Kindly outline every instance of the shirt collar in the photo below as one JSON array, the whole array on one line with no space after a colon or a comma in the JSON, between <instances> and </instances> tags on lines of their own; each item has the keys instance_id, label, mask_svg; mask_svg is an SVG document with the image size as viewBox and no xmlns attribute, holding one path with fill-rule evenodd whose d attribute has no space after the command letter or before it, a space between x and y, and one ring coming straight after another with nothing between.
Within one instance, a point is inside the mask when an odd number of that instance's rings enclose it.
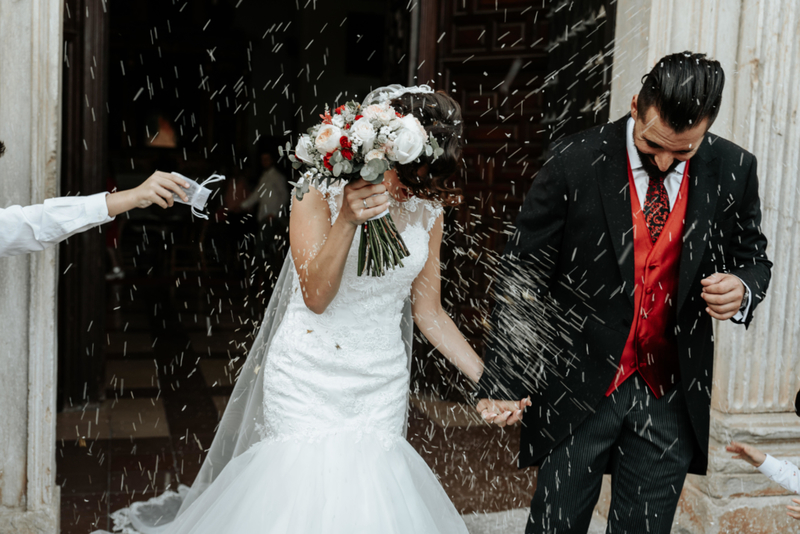
<instances>
[{"instance_id":1,"label":"shirt collar","mask_svg":"<svg viewBox=\"0 0 800 534\"><path fill-rule=\"evenodd\" d=\"M629 116L626 127L626 143L627 151L632 171L643 169L642 163L634 143L633 133L635 120ZM684 161L679 163L671 173L682 176L685 170L686 162Z\"/></svg>"}]
</instances>

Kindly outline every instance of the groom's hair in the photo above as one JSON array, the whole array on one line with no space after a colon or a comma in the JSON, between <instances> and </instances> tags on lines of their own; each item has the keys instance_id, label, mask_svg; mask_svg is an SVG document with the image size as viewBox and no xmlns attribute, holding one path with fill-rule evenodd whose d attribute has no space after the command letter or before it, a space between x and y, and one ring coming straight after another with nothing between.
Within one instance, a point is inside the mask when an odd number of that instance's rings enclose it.
<instances>
[{"instance_id":1,"label":"groom's hair","mask_svg":"<svg viewBox=\"0 0 800 534\"><path fill-rule=\"evenodd\" d=\"M5 153L5 146L3 142L1 140L0 143L0 157L2 157Z\"/></svg>"},{"instance_id":2,"label":"groom's hair","mask_svg":"<svg viewBox=\"0 0 800 534\"><path fill-rule=\"evenodd\" d=\"M643 84L638 96L637 107L642 118L651 106L655 106L661 118L677 133L685 131L707 119L709 129L717 117L721 103L725 79L723 68L719 62L708 58L703 54L686 51L664 56L642 80Z\"/></svg>"}]
</instances>

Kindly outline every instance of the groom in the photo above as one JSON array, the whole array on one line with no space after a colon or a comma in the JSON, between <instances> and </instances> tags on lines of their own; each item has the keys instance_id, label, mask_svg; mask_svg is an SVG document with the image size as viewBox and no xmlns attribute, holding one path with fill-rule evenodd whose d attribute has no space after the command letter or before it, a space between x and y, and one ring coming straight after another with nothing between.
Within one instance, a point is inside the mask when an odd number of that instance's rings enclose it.
<instances>
[{"instance_id":1,"label":"groom","mask_svg":"<svg viewBox=\"0 0 800 534\"><path fill-rule=\"evenodd\" d=\"M663 57L645 78L640 93L632 98L630 116L558 141L529 191L506 250L480 390L479 411L497 412L498 400L531 397L532 404L523 418L519 467L540 466L526 533L586 533L605 473L612 474L612 495L608 533L669 533L686 473L705 474L708 461L709 406L712 392L714 341L712 318L748 325L769 284L771 264L766 255L767 240L762 233L756 157L729 141L707 132L719 112L725 78L720 64L702 55L687 52Z\"/></svg>"}]
</instances>

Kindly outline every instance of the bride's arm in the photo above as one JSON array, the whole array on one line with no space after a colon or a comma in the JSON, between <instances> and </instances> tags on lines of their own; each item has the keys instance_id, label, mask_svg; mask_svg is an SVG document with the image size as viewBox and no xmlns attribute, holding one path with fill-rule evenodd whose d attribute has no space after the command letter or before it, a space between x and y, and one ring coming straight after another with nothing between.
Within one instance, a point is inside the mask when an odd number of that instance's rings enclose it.
<instances>
[{"instance_id":1,"label":"bride's arm","mask_svg":"<svg viewBox=\"0 0 800 534\"><path fill-rule=\"evenodd\" d=\"M347 256L356 230L360 224L388 209L388 198L383 185L370 185L362 179L345 186L342 207L336 221L331 225L331 214L326 200L320 192L312 188L304 195L303 200L294 202L290 219L290 241L293 260L297 270L305 304L313 313L322 314L338 292ZM363 208L365 199L369 208Z\"/></svg>"},{"instance_id":2,"label":"bride's arm","mask_svg":"<svg viewBox=\"0 0 800 534\"><path fill-rule=\"evenodd\" d=\"M443 309L441 303L441 280L440 249L443 231L443 215L440 215L430 233L428 258L424 267L412 285L412 311L415 323L426 338L452 363L476 384L483 373L483 361L466 340L450 317Z\"/></svg>"},{"instance_id":3,"label":"bride's arm","mask_svg":"<svg viewBox=\"0 0 800 534\"><path fill-rule=\"evenodd\" d=\"M440 215L430 233L428 258L424 267L412 285L412 311L415 323L426 338L452 363L471 380L477 383L482 375L484 367L482 360L468 343L450 317L441 307L441 281L440 252L443 230L443 215ZM503 426L514 424L522 420L524 407L531 405L529 398L518 401L493 401L483 398L476 409L487 421Z\"/></svg>"}]
</instances>

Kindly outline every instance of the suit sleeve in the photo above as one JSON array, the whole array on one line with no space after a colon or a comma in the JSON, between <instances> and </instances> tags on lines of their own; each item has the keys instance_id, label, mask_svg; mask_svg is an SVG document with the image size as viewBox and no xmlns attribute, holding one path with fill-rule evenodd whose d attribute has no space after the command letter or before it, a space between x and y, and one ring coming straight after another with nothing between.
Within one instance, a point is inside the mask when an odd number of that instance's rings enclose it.
<instances>
[{"instance_id":1,"label":"suit sleeve","mask_svg":"<svg viewBox=\"0 0 800 534\"><path fill-rule=\"evenodd\" d=\"M494 295L495 305L488 327L484 372L479 382L477 395L482 398L519 399L536 389L536 365L547 337L546 330L550 287L556 268L567 212L567 184L559 162L554 159L542 168L532 184L516 222L516 230L510 238L496 273Z\"/></svg>"},{"instance_id":2,"label":"suit sleeve","mask_svg":"<svg viewBox=\"0 0 800 534\"><path fill-rule=\"evenodd\" d=\"M754 156L747 176L747 180L742 202L737 214L737 218L726 254L730 265L734 266L730 272L740 278L749 288L751 292L751 304L743 322L747 327L752 321L754 310L765 297L771 276L772 263L768 258L766 252L768 241L761 229L761 221L762 217L758 189L757 162Z\"/></svg>"}]
</instances>

